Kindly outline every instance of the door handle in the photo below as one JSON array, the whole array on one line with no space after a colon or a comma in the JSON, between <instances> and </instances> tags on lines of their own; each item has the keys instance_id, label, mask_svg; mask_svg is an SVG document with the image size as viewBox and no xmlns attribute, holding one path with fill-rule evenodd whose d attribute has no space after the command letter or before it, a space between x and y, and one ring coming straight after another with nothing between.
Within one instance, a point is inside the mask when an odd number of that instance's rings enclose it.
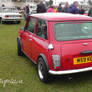
<instances>
[{"instance_id":1,"label":"door handle","mask_svg":"<svg viewBox=\"0 0 92 92\"><path fill-rule=\"evenodd\" d=\"M29 41L32 41L32 39L29 39Z\"/></svg>"},{"instance_id":2,"label":"door handle","mask_svg":"<svg viewBox=\"0 0 92 92\"><path fill-rule=\"evenodd\" d=\"M83 52L79 52L84 55L87 54L92 54L92 51L81 51Z\"/></svg>"}]
</instances>

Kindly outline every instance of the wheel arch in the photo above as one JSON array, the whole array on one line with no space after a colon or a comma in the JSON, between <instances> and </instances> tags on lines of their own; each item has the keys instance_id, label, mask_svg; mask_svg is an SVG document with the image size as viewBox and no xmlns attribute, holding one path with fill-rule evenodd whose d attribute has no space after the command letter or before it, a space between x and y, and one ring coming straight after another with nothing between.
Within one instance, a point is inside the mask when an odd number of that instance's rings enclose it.
<instances>
[{"instance_id":1,"label":"wheel arch","mask_svg":"<svg viewBox=\"0 0 92 92\"><path fill-rule=\"evenodd\" d=\"M17 42L21 45L21 50L22 48L22 44L21 37L19 35L17 38Z\"/></svg>"},{"instance_id":2,"label":"wheel arch","mask_svg":"<svg viewBox=\"0 0 92 92\"><path fill-rule=\"evenodd\" d=\"M17 40L20 44L21 42L20 43L21 39L18 35Z\"/></svg>"},{"instance_id":3,"label":"wheel arch","mask_svg":"<svg viewBox=\"0 0 92 92\"><path fill-rule=\"evenodd\" d=\"M41 59L42 57L46 65L48 72L49 70L49 66L48 61L45 55L41 53L38 57L37 60L41 57ZM38 61L37 62L38 64Z\"/></svg>"}]
</instances>

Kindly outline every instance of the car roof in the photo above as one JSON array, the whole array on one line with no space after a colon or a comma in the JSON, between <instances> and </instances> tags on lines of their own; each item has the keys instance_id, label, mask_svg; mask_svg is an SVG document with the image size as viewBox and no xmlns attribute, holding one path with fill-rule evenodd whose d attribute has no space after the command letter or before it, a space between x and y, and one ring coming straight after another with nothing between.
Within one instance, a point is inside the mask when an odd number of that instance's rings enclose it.
<instances>
[{"instance_id":1,"label":"car roof","mask_svg":"<svg viewBox=\"0 0 92 92\"><path fill-rule=\"evenodd\" d=\"M76 14L64 13L39 13L37 14L33 14L30 16L34 17L45 20L50 21L92 21L92 18L88 16Z\"/></svg>"}]
</instances>

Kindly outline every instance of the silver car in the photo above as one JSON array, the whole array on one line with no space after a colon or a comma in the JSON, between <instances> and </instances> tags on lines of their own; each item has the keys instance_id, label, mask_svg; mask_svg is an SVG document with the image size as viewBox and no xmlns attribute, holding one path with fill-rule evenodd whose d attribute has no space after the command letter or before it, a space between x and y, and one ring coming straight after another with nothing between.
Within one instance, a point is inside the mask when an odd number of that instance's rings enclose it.
<instances>
[{"instance_id":1,"label":"silver car","mask_svg":"<svg viewBox=\"0 0 92 92\"><path fill-rule=\"evenodd\" d=\"M13 22L20 23L22 18L22 14L20 14L18 10L15 8L10 8L6 7L8 8L1 8L0 11L0 17L1 23L5 22L9 22L9 21Z\"/></svg>"}]
</instances>

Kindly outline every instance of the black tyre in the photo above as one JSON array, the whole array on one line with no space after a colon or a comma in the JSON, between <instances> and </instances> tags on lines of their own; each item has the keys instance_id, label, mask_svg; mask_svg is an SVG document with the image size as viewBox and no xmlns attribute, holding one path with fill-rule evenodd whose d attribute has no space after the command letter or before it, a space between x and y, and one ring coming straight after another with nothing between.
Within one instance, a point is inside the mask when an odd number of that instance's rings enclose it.
<instances>
[{"instance_id":1,"label":"black tyre","mask_svg":"<svg viewBox=\"0 0 92 92\"><path fill-rule=\"evenodd\" d=\"M38 76L41 81L45 83L49 82L50 80L50 76L47 69L46 65L43 59L43 58L40 57L38 60L37 67Z\"/></svg>"},{"instance_id":2,"label":"black tyre","mask_svg":"<svg viewBox=\"0 0 92 92\"><path fill-rule=\"evenodd\" d=\"M22 21L17 21L17 24L20 24L21 22Z\"/></svg>"},{"instance_id":3,"label":"black tyre","mask_svg":"<svg viewBox=\"0 0 92 92\"><path fill-rule=\"evenodd\" d=\"M23 53L21 49L20 39L18 37L17 39L17 52L18 56L23 56Z\"/></svg>"},{"instance_id":4,"label":"black tyre","mask_svg":"<svg viewBox=\"0 0 92 92\"><path fill-rule=\"evenodd\" d=\"M3 21L0 23L4 24L7 22Z\"/></svg>"}]
</instances>

